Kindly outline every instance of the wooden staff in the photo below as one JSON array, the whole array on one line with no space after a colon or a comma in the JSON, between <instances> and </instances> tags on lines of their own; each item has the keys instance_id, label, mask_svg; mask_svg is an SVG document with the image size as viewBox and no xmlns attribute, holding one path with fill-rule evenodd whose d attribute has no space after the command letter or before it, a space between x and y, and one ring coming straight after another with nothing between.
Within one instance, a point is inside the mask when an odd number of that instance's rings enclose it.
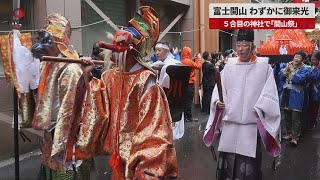
<instances>
[{"instance_id":1,"label":"wooden staff","mask_svg":"<svg viewBox=\"0 0 320 180\"><path fill-rule=\"evenodd\" d=\"M40 59L43 61L47 61L60 62L73 63L77 63L82 64L82 61L78 59L67 58L63 57L58 57L48 56L44 56ZM104 61L91 60L96 66L98 65L103 66L105 65Z\"/></svg>"},{"instance_id":2,"label":"wooden staff","mask_svg":"<svg viewBox=\"0 0 320 180\"><path fill-rule=\"evenodd\" d=\"M221 79L220 72L216 72L215 74L214 72L214 78L216 81L218 90L219 100L221 102L223 102L223 98L222 87Z\"/></svg>"}]
</instances>

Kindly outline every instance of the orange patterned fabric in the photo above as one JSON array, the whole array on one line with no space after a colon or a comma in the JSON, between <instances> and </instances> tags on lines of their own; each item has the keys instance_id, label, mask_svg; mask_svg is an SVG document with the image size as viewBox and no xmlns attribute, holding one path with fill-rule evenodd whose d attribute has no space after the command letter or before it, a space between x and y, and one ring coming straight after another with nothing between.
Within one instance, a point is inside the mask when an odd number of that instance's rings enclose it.
<instances>
[{"instance_id":1,"label":"orange patterned fabric","mask_svg":"<svg viewBox=\"0 0 320 180\"><path fill-rule=\"evenodd\" d=\"M46 83L46 79L49 73L49 63L45 62L44 61L45 66L42 74L40 83L39 84L39 89L38 91L40 95L43 95L44 90Z\"/></svg>"},{"instance_id":2,"label":"orange patterned fabric","mask_svg":"<svg viewBox=\"0 0 320 180\"><path fill-rule=\"evenodd\" d=\"M18 86L16 78L15 69L15 65L13 61L12 60L12 56L13 50L12 52L13 44L13 38L10 34L10 42L9 39L9 35L3 35L1 36L0 37L0 44L1 54L3 62L3 66L7 84L7 86L10 82L10 78L12 78L14 82L16 88L18 89ZM18 36L23 46L24 46L30 50L32 46L31 33L19 33Z\"/></svg>"},{"instance_id":3,"label":"orange patterned fabric","mask_svg":"<svg viewBox=\"0 0 320 180\"><path fill-rule=\"evenodd\" d=\"M105 153L103 149L103 143L106 135L106 131L109 122L107 117L109 114L108 112L102 104L108 101L107 97L104 92L100 92L100 88L102 81L95 79L91 81L96 81L93 86L89 86L86 93L81 92L76 94L83 94L76 97L85 97L84 102L81 101L83 112L78 112L76 115L76 121L73 126L71 132L78 131L80 126L80 130L79 134L74 134L69 138L68 147L67 161L71 161L74 154L77 159L88 159ZM77 148L75 154L72 151L73 145L76 144ZM97 91L102 93L96 93ZM84 85L81 86L84 87Z\"/></svg>"},{"instance_id":4,"label":"orange patterned fabric","mask_svg":"<svg viewBox=\"0 0 320 180\"><path fill-rule=\"evenodd\" d=\"M58 25L54 26L56 25L48 24L45 29L47 31L51 33L59 38L60 38L64 36L64 31L65 27L58 27Z\"/></svg>"},{"instance_id":5,"label":"orange patterned fabric","mask_svg":"<svg viewBox=\"0 0 320 180\"><path fill-rule=\"evenodd\" d=\"M23 46L24 46L28 49L31 50L32 46L31 33L21 33L19 34L18 35L18 36Z\"/></svg>"},{"instance_id":6,"label":"orange patterned fabric","mask_svg":"<svg viewBox=\"0 0 320 180\"><path fill-rule=\"evenodd\" d=\"M21 95L19 99L19 112L21 116L21 120L19 120L19 127L22 128L32 128L32 121L34 113L35 107L35 102L37 94L37 90L30 90L30 92L28 93L21 93Z\"/></svg>"},{"instance_id":7,"label":"orange patterned fabric","mask_svg":"<svg viewBox=\"0 0 320 180\"><path fill-rule=\"evenodd\" d=\"M46 80L46 85L43 90L42 94L38 93L35 111L33 118L32 125L34 129L45 130L45 136L42 148L42 163L51 169L61 171L67 170L55 160L59 159L64 159L66 155L68 138L78 131L72 128L75 120L75 114L77 109L80 109L81 103L78 107L75 103L77 98L78 83L82 75L82 70L78 64L73 64L49 62L42 62L44 66L48 66L48 72ZM53 99L58 97L59 106L58 110L54 109L53 104ZM47 130L55 126L54 135ZM45 68L42 67L41 72L42 76Z\"/></svg>"},{"instance_id":8,"label":"orange patterned fabric","mask_svg":"<svg viewBox=\"0 0 320 180\"><path fill-rule=\"evenodd\" d=\"M79 59L78 53L74 50L67 47L70 43L69 36L70 38L71 32L71 26L69 21L62 15L58 13L51 13L46 19L47 23L45 26L45 30L49 32L53 35L54 35L54 42L57 43L57 46L60 52L65 56L69 58L75 59Z\"/></svg>"},{"instance_id":9,"label":"orange patterned fabric","mask_svg":"<svg viewBox=\"0 0 320 180\"><path fill-rule=\"evenodd\" d=\"M119 170L113 169L113 173L117 174L116 179L161 179L176 178L178 175L178 169L175 151L173 141L171 118L167 99L165 94L161 88L156 84L145 90L145 84L148 78L155 75L149 70L142 69L134 72L123 72L123 74L116 70L109 70L103 74L101 80L93 79L90 84L90 90L85 103L85 111L77 143L77 147L83 149L95 147L103 148L105 152L116 155L114 160L117 164ZM116 157L120 157L119 161Z\"/></svg>"},{"instance_id":10,"label":"orange patterned fabric","mask_svg":"<svg viewBox=\"0 0 320 180\"><path fill-rule=\"evenodd\" d=\"M273 55L280 54L279 49L282 45L286 45L286 48L289 55L293 55L294 54L299 50L303 50L309 54L311 54L312 53L314 49L313 45L304 32L300 29L278 29L274 31L274 32L266 42L262 44L260 48L258 48L259 53L263 55Z\"/></svg>"},{"instance_id":11,"label":"orange patterned fabric","mask_svg":"<svg viewBox=\"0 0 320 180\"><path fill-rule=\"evenodd\" d=\"M77 51L73 50L71 50L68 48L67 47L67 46L63 44L57 43L57 46L60 52L65 56L69 58L75 59L79 59L79 57Z\"/></svg>"}]
</instances>

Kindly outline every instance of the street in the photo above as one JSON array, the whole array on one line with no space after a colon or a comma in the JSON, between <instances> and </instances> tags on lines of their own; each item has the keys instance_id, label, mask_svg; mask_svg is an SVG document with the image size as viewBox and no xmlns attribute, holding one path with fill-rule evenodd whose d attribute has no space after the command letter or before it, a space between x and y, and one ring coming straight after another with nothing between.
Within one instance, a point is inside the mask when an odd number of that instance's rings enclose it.
<instances>
[{"instance_id":1,"label":"street","mask_svg":"<svg viewBox=\"0 0 320 180\"><path fill-rule=\"evenodd\" d=\"M173 177L184 180L217 180L217 168L226 170L225 180L256 179L260 174L254 166L261 168L254 159L256 144L262 138L268 147L268 152L279 154L279 145L273 138L283 135L292 141L281 140L281 153L276 157L269 156L261 140L262 158L262 180L320 180L320 0L264 0L218 0L99 0L34 0L30 1L12 0L0 0L0 180L27 180L56 179L54 170L68 170L75 180L90 176L90 180L117 180L129 176L140 180L144 176L162 179ZM202 140L209 114L202 112L199 101L209 102L203 111L209 111L212 95L219 95L219 102L211 101L218 109L215 118L225 115L222 131L221 151L241 153L242 157L226 154L219 163L218 143L208 148ZM170 112L175 121L175 109L185 109L184 136L172 142ZM80 175L81 159L101 155L85 161L82 165L89 167L87 162L91 162L91 169ZM31 122L33 127L41 130L18 128L18 122ZM38 92L34 104L29 93L31 89ZM210 133L214 138L217 131L215 120ZM279 133L277 132L280 119L286 115L286 122L282 121ZM318 117L304 119L308 115L318 115ZM193 115L186 112L192 107ZM279 117L279 105L282 113ZM45 142L43 136L45 130L46 134ZM284 132L286 125L289 132Z\"/></svg>"},{"instance_id":2,"label":"street","mask_svg":"<svg viewBox=\"0 0 320 180\"><path fill-rule=\"evenodd\" d=\"M263 180L320 180L320 127L306 131L301 138L301 142L297 147L293 147L287 142L282 142L282 147L281 158L277 158L278 165L276 170L274 172L272 169L273 158L266 154L266 152L263 147L263 160L262 164ZM195 109L198 118L199 117L200 121L196 123L195 122L187 123L186 132L182 139L178 140L175 145L177 151L178 157L179 168L182 179L191 180L212 180L216 179L216 166L217 162L213 159L210 149L203 144L202 140L203 130L205 127L208 116L198 113L199 109ZM216 153L218 157L217 147L215 147Z\"/></svg>"},{"instance_id":3,"label":"street","mask_svg":"<svg viewBox=\"0 0 320 180\"><path fill-rule=\"evenodd\" d=\"M272 166L273 158L267 155L265 151L263 151L263 162L262 167L264 180L320 180L320 127L306 131L303 136L300 143L297 148L291 146L286 142L282 142L282 148L281 159L276 162L280 162L275 171L272 170ZM183 180L212 180L216 179L216 162L211 153L210 148L206 147L202 141L202 137L208 115L202 114L199 108L194 108L194 116L199 118L199 122L190 122L186 123L184 136L180 139L175 141L175 149L176 147L180 175ZM24 158L20 163L20 180L28 180L35 179L39 173L40 166L39 151L36 150L31 153L24 154L22 158ZM110 169L107 164L108 158L106 155L95 159L91 174L91 179L110 179ZM10 160L4 160L0 162L0 179L10 180L14 178L14 160L10 165ZM218 157L217 147L215 147L216 153ZM12 138L12 136L8 136L7 138ZM5 163L9 165L2 165Z\"/></svg>"}]
</instances>

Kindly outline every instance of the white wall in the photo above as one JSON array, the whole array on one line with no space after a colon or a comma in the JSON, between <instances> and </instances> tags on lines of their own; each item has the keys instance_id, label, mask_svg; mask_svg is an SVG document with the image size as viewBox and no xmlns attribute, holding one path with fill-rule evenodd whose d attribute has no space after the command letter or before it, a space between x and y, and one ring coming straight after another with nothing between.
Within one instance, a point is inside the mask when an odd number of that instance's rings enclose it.
<instances>
[{"instance_id":1,"label":"white wall","mask_svg":"<svg viewBox=\"0 0 320 180\"><path fill-rule=\"evenodd\" d=\"M64 15L70 22L72 27L82 26L81 25L81 1L79 0L46 0L46 4L47 14L56 13L60 13ZM82 52L82 36L81 29L77 29L79 30L73 30L72 32L71 39L71 43L78 52Z\"/></svg>"},{"instance_id":2,"label":"white wall","mask_svg":"<svg viewBox=\"0 0 320 180\"><path fill-rule=\"evenodd\" d=\"M39 29L43 28L45 21L45 17L47 16L47 12L46 1L44 0L34 0L33 10L34 12L34 27L35 29Z\"/></svg>"}]
</instances>

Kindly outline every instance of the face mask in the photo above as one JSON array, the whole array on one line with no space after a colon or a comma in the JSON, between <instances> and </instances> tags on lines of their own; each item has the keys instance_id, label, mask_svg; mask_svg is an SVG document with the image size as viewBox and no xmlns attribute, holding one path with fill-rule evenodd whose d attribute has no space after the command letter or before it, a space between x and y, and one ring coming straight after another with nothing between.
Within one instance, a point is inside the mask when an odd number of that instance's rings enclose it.
<instances>
[{"instance_id":1,"label":"face mask","mask_svg":"<svg viewBox=\"0 0 320 180\"><path fill-rule=\"evenodd\" d=\"M40 29L38 33L39 41L33 45L31 51L35 57L41 59L41 57L47 55L51 50L53 46L53 44L51 40L51 34L48 32L42 29L41 31Z\"/></svg>"}]
</instances>

